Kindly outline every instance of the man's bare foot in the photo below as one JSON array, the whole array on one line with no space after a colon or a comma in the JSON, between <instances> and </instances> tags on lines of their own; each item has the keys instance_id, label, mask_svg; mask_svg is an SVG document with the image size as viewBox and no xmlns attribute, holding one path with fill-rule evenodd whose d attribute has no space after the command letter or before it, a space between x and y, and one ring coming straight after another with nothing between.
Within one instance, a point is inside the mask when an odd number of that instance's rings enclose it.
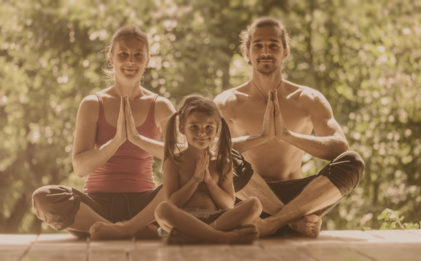
<instances>
[{"instance_id":1,"label":"man's bare foot","mask_svg":"<svg viewBox=\"0 0 421 261\"><path fill-rule=\"evenodd\" d=\"M317 215L313 214L311 215L305 216L292 222L288 224L290 228L304 235L309 237L316 238L319 234L321 229L322 221L322 219Z\"/></svg>"},{"instance_id":2,"label":"man's bare foot","mask_svg":"<svg viewBox=\"0 0 421 261\"><path fill-rule=\"evenodd\" d=\"M118 239L129 238L133 236L133 231L131 231L121 222L116 223L112 223L96 222L89 228L90 238L93 240L105 240Z\"/></svg>"}]
</instances>

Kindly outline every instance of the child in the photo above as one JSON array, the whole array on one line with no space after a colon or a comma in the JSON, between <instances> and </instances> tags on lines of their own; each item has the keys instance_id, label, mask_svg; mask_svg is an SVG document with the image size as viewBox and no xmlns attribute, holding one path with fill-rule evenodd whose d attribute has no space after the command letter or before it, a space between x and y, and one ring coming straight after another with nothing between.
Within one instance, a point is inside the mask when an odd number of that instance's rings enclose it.
<instances>
[{"instance_id":1,"label":"child","mask_svg":"<svg viewBox=\"0 0 421 261\"><path fill-rule=\"evenodd\" d=\"M263 210L257 198L251 198L238 204L234 207L235 198L234 194L231 149L231 139L227 123L221 117L215 104L210 100L196 95L186 97L181 107L169 120L166 132L163 171L163 188L167 201L162 202L155 211L155 218L164 230L171 233L167 243L252 243L258 236L256 228L253 224ZM184 135L187 142L187 148L181 151L178 144L177 123L178 118L178 131Z\"/></svg>"}]
</instances>

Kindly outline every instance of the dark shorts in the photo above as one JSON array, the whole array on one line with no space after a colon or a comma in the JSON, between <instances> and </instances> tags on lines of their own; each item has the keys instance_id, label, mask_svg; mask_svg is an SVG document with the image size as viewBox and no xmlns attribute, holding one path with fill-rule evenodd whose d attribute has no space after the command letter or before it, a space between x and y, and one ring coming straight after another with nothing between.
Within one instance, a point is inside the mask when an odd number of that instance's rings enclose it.
<instances>
[{"instance_id":1,"label":"dark shorts","mask_svg":"<svg viewBox=\"0 0 421 261\"><path fill-rule=\"evenodd\" d=\"M365 166L363 161L360 155L353 151L348 151L341 154L321 170L318 174L304 178L273 183L267 183L272 190L285 205L301 193L305 186L307 186L312 180L321 175L327 177L339 190L344 197L356 188L363 175ZM327 213L333 206L331 206L317 212L315 214L323 215Z\"/></svg>"},{"instance_id":2,"label":"dark shorts","mask_svg":"<svg viewBox=\"0 0 421 261\"><path fill-rule=\"evenodd\" d=\"M80 202L84 203L101 216L112 222L128 220L134 216L150 203L162 186L157 187L155 190L135 193L90 193L86 194L81 192L76 189L67 186L57 185L49 185L39 188L34 192L32 197L34 210L37 216L43 221L52 227L57 230L65 229L74 222L74 218L80 206Z\"/></svg>"},{"instance_id":3,"label":"dark shorts","mask_svg":"<svg viewBox=\"0 0 421 261\"><path fill-rule=\"evenodd\" d=\"M196 211L192 210L185 210L200 220L208 224L212 223L214 221L218 218L224 213L227 211L225 210L220 210L210 211L200 210Z\"/></svg>"}]
</instances>

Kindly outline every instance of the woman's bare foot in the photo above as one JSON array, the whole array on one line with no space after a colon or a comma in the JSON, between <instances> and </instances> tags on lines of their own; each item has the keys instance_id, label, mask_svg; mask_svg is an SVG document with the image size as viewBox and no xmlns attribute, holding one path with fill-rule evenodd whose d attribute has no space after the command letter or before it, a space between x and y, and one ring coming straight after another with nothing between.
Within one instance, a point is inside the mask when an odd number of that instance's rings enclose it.
<instances>
[{"instance_id":1,"label":"woman's bare foot","mask_svg":"<svg viewBox=\"0 0 421 261\"><path fill-rule=\"evenodd\" d=\"M321 229L322 219L317 215L313 214L311 215L305 216L288 224L290 228L306 236L310 237L315 238L319 235Z\"/></svg>"},{"instance_id":2,"label":"woman's bare foot","mask_svg":"<svg viewBox=\"0 0 421 261\"><path fill-rule=\"evenodd\" d=\"M89 228L90 238L93 240L105 240L118 239L129 238L133 236L133 231L132 231L121 222L116 223L112 223L96 222Z\"/></svg>"}]
</instances>

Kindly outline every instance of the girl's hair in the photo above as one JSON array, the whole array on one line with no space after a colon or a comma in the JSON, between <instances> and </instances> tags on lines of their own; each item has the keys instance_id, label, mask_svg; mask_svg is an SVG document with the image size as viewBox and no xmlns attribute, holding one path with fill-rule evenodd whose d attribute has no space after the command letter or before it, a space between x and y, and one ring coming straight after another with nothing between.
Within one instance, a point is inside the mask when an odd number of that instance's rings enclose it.
<instances>
[{"instance_id":1,"label":"girl's hair","mask_svg":"<svg viewBox=\"0 0 421 261\"><path fill-rule=\"evenodd\" d=\"M149 42L146 33L136 26L134 25L128 25L121 27L116 31L112 37L110 44L105 48L107 64L106 68L103 69L104 73L111 78L112 78L113 74L114 73L112 69L110 69L110 56L112 55L116 42L121 39L129 37L134 38L140 41L146 50L146 55L149 56Z\"/></svg>"},{"instance_id":2,"label":"girl's hair","mask_svg":"<svg viewBox=\"0 0 421 261\"><path fill-rule=\"evenodd\" d=\"M216 170L223 179L232 168L232 163L231 148L232 146L229 128L225 120L221 116L218 109L213 101L202 96L193 94L184 98L178 111L172 115L168 121L166 130L164 154L164 159L168 158L176 161L175 150L179 152L182 150L177 145L178 142L177 137L177 117L178 119L178 130L184 125L189 115L194 112L199 112L204 113L210 116L214 116L219 132L219 137L216 149Z\"/></svg>"}]
</instances>

